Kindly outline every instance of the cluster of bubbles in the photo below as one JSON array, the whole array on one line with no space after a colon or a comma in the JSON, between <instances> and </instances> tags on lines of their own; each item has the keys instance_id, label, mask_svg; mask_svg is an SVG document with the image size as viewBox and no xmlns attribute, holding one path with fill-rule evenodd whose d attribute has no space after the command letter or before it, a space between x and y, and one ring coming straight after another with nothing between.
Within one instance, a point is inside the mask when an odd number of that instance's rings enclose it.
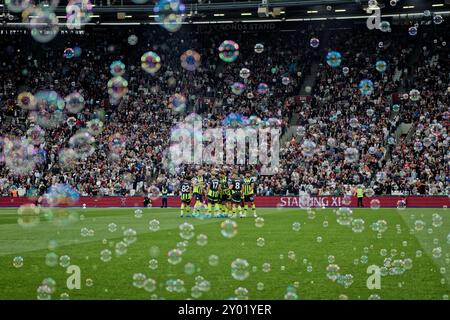
<instances>
[{"instance_id":1,"label":"cluster of bubbles","mask_svg":"<svg viewBox=\"0 0 450 320\"><path fill-rule=\"evenodd\" d=\"M55 292L56 288L56 282L54 279L50 278L45 278L38 287L36 293L37 291L37 299L40 300L51 300L51 295Z\"/></svg>"},{"instance_id":2,"label":"cluster of bubbles","mask_svg":"<svg viewBox=\"0 0 450 320\"><path fill-rule=\"evenodd\" d=\"M155 14L155 21L159 23L165 29L170 32L174 32L178 31L181 27L184 20L186 7L181 1L177 0L158 0L154 6L153 11Z\"/></svg>"},{"instance_id":3,"label":"cluster of bubbles","mask_svg":"<svg viewBox=\"0 0 450 320\"><path fill-rule=\"evenodd\" d=\"M90 0L70 0L66 7L66 11L67 27L70 29L79 29L91 20L93 10L93 6Z\"/></svg>"},{"instance_id":4,"label":"cluster of bubbles","mask_svg":"<svg viewBox=\"0 0 450 320\"><path fill-rule=\"evenodd\" d=\"M349 208L346 207L342 207L336 210L336 216L338 224L345 226L347 226L351 225L353 218L353 211Z\"/></svg>"}]
</instances>

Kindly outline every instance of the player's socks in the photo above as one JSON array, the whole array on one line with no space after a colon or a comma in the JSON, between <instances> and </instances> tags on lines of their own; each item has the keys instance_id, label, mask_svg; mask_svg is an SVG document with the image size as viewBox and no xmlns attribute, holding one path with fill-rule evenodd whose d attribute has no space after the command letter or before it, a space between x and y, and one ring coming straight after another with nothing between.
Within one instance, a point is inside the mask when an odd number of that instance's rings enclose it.
<instances>
[{"instance_id":1,"label":"player's socks","mask_svg":"<svg viewBox=\"0 0 450 320\"><path fill-rule=\"evenodd\" d=\"M257 217L256 211L256 207L254 203L252 205L252 210L254 217Z\"/></svg>"},{"instance_id":2,"label":"player's socks","mask_svg":"<svg viewBox=\"0 0 450 320\"><path fill-rule=\"evenodd\" d=\"M219 204L216 203L215 206L215 214L216 216L220 214L220 209Z\"/></svg>"},{"instance_id":3,"label":"player's socks","mask_svg":"<svg viewBox=\"0 0 450 320\"><path fill-rule=\"evenodd\" d=\"M208 214L211 214L212 210L212 205L209 201L208 206Z\"/></svg>"},{"instance_id":4,"label":"player's socks","mask_svg":"<svg viewBox=\"0 0 450 320\"><path fill-rule=\"evenodd\" d=\"M187 205L186 208L187 216L189 216L190 218L191 209L190 205Z\"/></svg>"},{"instance_id":5,"label":"player's socks","mask_svg":"<svg viewBox=\"0 0 450 320\"><path fill-rule=\"evenodd\" d=\"M181 204L180 213L180 217L183 217L184 215L184 207L185 207L184 203Z\"/></svg>"},{"instance_id":6,"label":"player's socks","mask_svg":"<svg viewBox=\"0 0 450 320\"><path fill-rule=\"evenodd\" d=\"M198 208L201 204L202 203L198 200L197 199L194 205L194 209L193 211L195 214L198 210Z\"/></svg>"},{"instance_id":7,"label":"player's socks","mask_svg":"<svg viewBox=\"0 0 450 320\"><path fill-rule=\"evenodd\" d=\"M246 203L244 207L245 215L246 215L248 211L248 206Z\"/></svg>"},{"instance_id":8,"label":"player's socks","mask_svg":"<svg viewBox=\"0 0 450 320\"><path fill-rule=\"evenodd\" d=\"M238 209L240 217L244 217L243 216L242 206L240 205L239 204Z\"/></svg>"}]
</instances>

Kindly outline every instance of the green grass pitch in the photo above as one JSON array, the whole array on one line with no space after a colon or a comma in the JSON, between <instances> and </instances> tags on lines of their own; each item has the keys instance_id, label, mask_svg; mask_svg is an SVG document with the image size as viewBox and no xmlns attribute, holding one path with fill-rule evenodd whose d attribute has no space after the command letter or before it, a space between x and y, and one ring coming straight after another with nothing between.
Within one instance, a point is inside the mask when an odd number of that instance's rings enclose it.
<instances>
[{"instance_id":1,"label":"green grass pitch","mask_svg":"<svg viewBox=\"0 0 450 320\"><path fill-rule=\"evenodd\" d=\"M353 218L363 218L366 227L362 233L353 232L351 226L338 225L334 209L314 209L315 217L309 216L303 209L257 209L258 214L264 218L264 227L257 228L253 217L235 219L238 233L232 238L225 238L221 233L222 218L200 219L179 217L179 209L144 208L142 218L135 218L134 208L75 209L83 218L66 226L59 226L53 222L42 219L38 225L25 229L17 223L17 209L0 209L0 299L37 299L36 291L43 279L50 277L56 281L56 289L50 297L59 300L61 293L67 293L71 299L192 299L191 290L198 275L210 282L210 289L202 293L199 299L228 299L236 296L235 290L240 287L248 289L248 299L284 299L289 286L299 299L367 299L372 295L377 295L382 299L447 299L450 294L450 212L445 209L353 209ZM392 255L392 260L411 258L413 263L412 268L399 275L381 276L381 289L368 290L366 282L369 275L366 271L369 265L383 266L384 259ZM79 266L81 271L81 289L69 290L66 285L68 275L65 268L58 265L49 268L45 260L50 240L56 240L58 245L53 251L59 256L66 255L70 256L70 264ZM195 236L189 241L180 263L173 265L168 262L167 253L183 240L179 234L179 225L184 222L192 223L195 228ZM348 287L327 278L328 258L333 255L341 273L353 275L353 283ZM136 229L137 241L129 245L126 254L119 256L115 254L115 244L123 239L123 230L128 228ZM231 263L238 258L247 259L249 275L243 282L232 278ZM142 273L156 281L156 290L152 292L133 286L134 273ZM168 292L166 286L167 279L180 279L184 281L184 292ZM380 239L370 227L376 220L386 220L388 227ZM100 260L100 251L109 249L114 253L110 262ZM160 229L156 232L149 231L149 222L152 218L160 221ZM198 245L196 237L200 234L206 235L209 239L205 246ZM85 227L94 230L94 236L81 237L80 230ZM436 213L442 217L442 225L433 227L432 216ZM218 255L219 263L214 267L207 262L210 255ZM17 256L23 257L23 267L13 267L13 259ZM422 231L415 230L416 220L423 220L426 224ZM187 263L195 264L194 274L184 272ZM158 268L153 270L148 267L151 258L158 260ZM118 226L117 231L109 232L107 225L113 222ZM292 227L293 222L301 222L301 229L295 232ZM263 272L263 263L271 263L270 272ZM260 237L265 239L265 246L257 246L257 241ZM387 249L387 256L380 255L381 249ZM264 284L263 290L256 289L259 282ZM295 259L288 255L289 250L295 252ZM92 280L91 285L86 285L87 278ZM418 249L424 254L417 258ZM159 253L151 247L159 249Z\"/></svg>"}]
</instances>

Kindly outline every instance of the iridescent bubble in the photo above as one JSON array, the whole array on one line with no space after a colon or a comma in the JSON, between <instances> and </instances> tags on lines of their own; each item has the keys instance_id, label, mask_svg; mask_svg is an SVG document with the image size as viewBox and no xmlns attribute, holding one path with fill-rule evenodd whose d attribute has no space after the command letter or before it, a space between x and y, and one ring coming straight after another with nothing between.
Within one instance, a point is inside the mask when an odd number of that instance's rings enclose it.
<instances>
[{"instance_id":1,"label":"iridescent bubble","mask_svg":"<svg viewBox=\"0 0 450 320\"><path fill-rule=\"evenodd\" d=\"M340 53L336 51L329 51L326 57L326 61L328 65L334 68L337 67L339 67L342 61L342 57Z\"/></svg>"},{"instance_id":2,"label":"iridescent bubble","mask_svg":"<svg viewBox=\"0 0 450 320\"><path fill-rule=\"evenodd\" d=\"M185 111L186 107L186 98L181 94L177 93L169 97L169 107L176 112L181 112Z\"/></svg>"},{"instance_id":3,"label":"iridescent bubble","mask_svg":"<svg viewBox=\"0 0 450 320\"><path fill-rule=\"evenodd\" d=\"M334 282L335 281L336 281L339 275L340 267L336 264L330 263L326 268L326 274L327 278Z\"/></svg>"},{"instance_id":4,"label":"iridescent bubble","mask_svg":"<svg viewBox=\"0 0 450 320\"><path fill-rule=\"evenodd\" d=\"M352 231L356 233L360 233L364 231L364 227L365 221L363 219L357 218L359 219L353 219L351 223L352 229Z\"/></svg>"},{"instance_id":5,"label":"iridescent bubble","mask_svg":"<svg viewBox=\"0 0 450 320\"><path fill-rule=\"evenodd\" d=\"M358 149L351 147L345 149L344 154L346 163L354 163L358 161L359 159L359 153Z\"/></svg>"},{"instance_id":6,"label":"iridescent bubble","mask_svg":"<svg viewBox=\"0 0 450 320\"><path fill-rule=\"evenodd\" d=\"M227 219L221 223L221 233L224 237L229 238L233 238L237 233L237 224L235 221Z\"/></svg>"},{"instance_id":7,"label":"iridescent bubble","mask_svg":"<svg viewBox=\"0 0 450 320\"><path fill-rule=\"evenodd\" d=\"M104 128L103 122L96 118L91 120L86 123L86 128L88 133L89 133L93 136L98 136L103 130L103 126Z\"/></svg>"},{"instance_id":8,"label":"iridescent bubble","mask_svg":"<svg viewBox=\"0 0 450 320\"><path fill-rule=\"evenodd\" d=\"M70 0L66 8L66 15L67 27L70 29L79 29L83 26L90 21L92 14L93 10L93 6L90 0Z\"/></svg>"},{"instance_id":9,"label":"iridescent bubble","mask_svg":"<svg viewBox=\"0 0 450 320\"><path fill-rule=\"evenodd\" d=\"M75 55L75 53L74 49L70 48L66 48L63 53L63 54L66 59L72 59Z\"/></svg>"},{"instance_id":10,"label":"iridescent bubble","mask_svg":"<svg viewBox=\"0 0 450 320\"><path fill-rule=\"evenodd\" d=\"M250 70L246 68L242 68L239 73L239 76L244 79L245 79L249 78L250 74Z\"/></svg>"},{"instance_id":11,"label":"iridescent bubble","mask_svg":"<svg viewBox=\"0 0 450 320\"><path fill-rule=\"evenodd\" d=\"M51 293L52 291L48 286L44 285L40 285L37 289L37 299L40 300L50 300L51 298Z\"/></svg>"},{"instance_id":12,"label":"iridescent bubble","mask_svg":"<svg viewBox=\"0 0 450 320\"><path fill-rule=\"evenodd\" d=\"M100 252L100 259L104 262L109 262L112 258L112 253L109 249L105 249Z\"/></svg>"},{"instance_id":13,"label":"iridescent bubble","mask_svg":"<svg viewBox=\"0 0 450 320\"><path fill-rule=\"evenodd\" d=\"M310 158L315 154L316 148L316 144L311 140L307 139L303 141L302 148L302 152L305 157Z\"/></svg>"},{"instance_id":14,"label":"iridescent bubble","mask_svg":"<svg viewBox=\"0 0 450 320\"><path fill-rule=\"evenodd\" d=\"M55 91L51 91L41 90L35 94L36 107L34 111L29 114L29 118L34 118L39 125L45 128L55 128L61 124L66 120L66 116L64 112L65 105L65 101Z\"/></svg>"},{"instance_id":15,"label":"iridescent bubble","mask_svg":"<svg viewBox=\"0 0 450 320\"><path fill-rule=\"evenodd\" d=\"M438 25L442 23L444 20L442 16L440 15L435 15L433 18L433 20L434 24Z\"/></svg>"},{"instance_id":16,"label":"iridescent bubble","mask_svg":"<svg viewBox=\"0 0 450 320\"><path fill-rule=\"evenodd\" d=\"M188 263L186 264L185 264L184 268L184 272L189 275L191 275L195 273L195 269L196 269L195 265L192 263Z\"/></svg>"},{"instance_id":17,"label":"iridescent bubble","mask_svg":"<svg viewBox=\"0 0 450 320\"><path fill-rule=\"evenodd\" d=\"M108 88L108 94L114 99L119 99L125 96L128 92L128 81L124 79L124 78L120 76L117 76L110 79L107 84Z\"/></svg>"},{"instance_id":18,"label":"iridescent bubble","mask_svg":"<svg viewBox=\"0 0 450 320\"><path fill-rule=\"evenodd\" d=\"M155 291L157 287L156 282L154 279L149 278L145 280L142 287L143 287L145 291L150 292L151 292Z\"/></svg>"},{"instance_id":19,"label":"iridescent bubble","mask_svg":"<svg viewBox=\"0 0 450 320\"><path fill-rule=\"evenodd\" d=\"M353 215L352 209L343 207L336 210L336 212L337 222L341 225L347 226L350 225L353 219L352 215Z\"/></svg>"},{"instance_id":20,"label":"iridescent bubble","mask_svg":"<svg viewBox=\"0 0 450 320\"><path fill-rule=\"evenodd\" d=\"M418 31L417 27L413 26L414 27L410 27L408 30L409 35L414 36L416 36L418 32Z\"/></svg>"},{"instance_id":21,"label":"iridescent bubble","mask_svg":"<svg viewBox=\"0 0 450 320\"><path fill-rule=\"evenodd\" d=\"M250 273L249 270L249 264L246 259L236 258L231 264L231 274L234 279L241 281L247 279Z\"/></svg>"},{"instance_id":22,"label":"iridescent bubble","mask_svg":"<svg viewBox=\"0 0 450 320\"><path fill-rule=\"evenodd\" d=\"M319 39L315 38L311 38L310 41L310 46L314 48L317 48L320 44L320 43Z\"/></svg>"},{"instance_id":23,"label":"iridescent bubble","mask_svg":"<svg viewBox=\"0 0 450 320\"><path fill-rule=\"evenodd\" d=\"M140 209L136 209L134 212L134 216L137 220L138 219L142 218L143 215L143 211Z\"/></svg>"},{"instance_id":24,"label":"iridescent bubble","mask_svg":"<svg viewBox=\"0 0 450 320\"><path fill-rule=\"evenodd\" d=\"M219 257L216 255L211 255L208 257L208 261L209 265L213 266L217 266L219 262Z\"/></svg>"},{"instance_id":25,"label":"iridescent bubble","mask_svg":"<svg viewBox=\"0 0 450 320\"><path fill-rule=\"evenodd\" d=\"M13 258L13 262L12 263L15 268L22 268L24 263L24 260L22 256L17 256Z\"/></svg>"},{"instance_id":26,"label":"iridescent bubble","mask_svg":"<svg viewBox=\"0 0 450 320\"><path fill-rule=\"evenodd\" d=\"M400 110L400 106L398 104L394 104L392 107L392 109L394 112L398 112Z\"/></svg>"},{"instance_id":27,"label":"iridescent bubble","mask_svg":"<svg viewBox=\"0 0 450 320\"><path fill-rule=\"evenodd\" d=\"M376 62L376 70L382 73L386 71L387 67L387 63L384 61L380 60Z\"/></svg>"},{"instance_id":28,"label":"iridescent bubble","mask_svg":"<svg viewBox=\"0 0 450 320\"><path fill-rule=\"evenodd\" d=\"M121 76L125 74L125 65L122 61L118 60L114 61L113 61L110 66L110 73L114 76Z\"/></svg>"},{"instance_id":29,"label":"iridescent bubble","mask_svg":"<svg viewBox=\"0 0 450 320\"><path fill-rule=\"evenodd\" d=\"M432 214L432 223L433 227L437 228L442 226L443 222L443 220L442 216L437 213L433 213L435 214Z\"/></svg>"},{"instance_id":30,"label":"iridescent bubble","mask_svg":"<svg viewBox=\"0 0 450 320\"><path fill-rule=\"evenodd\" d=\"M40 209L33 204L26 204L20 206L17 212L18 216L18 220L17 221L20 226L24 228L28 228L37 226L39 224L40 220L39 216L40 212Z\"/></svg>"},{"instance_id":31,"label":"iridescent bubble","mask_svg":"<svg viewBox=\"0 0 450 320\"><path fill-rule=\"evenodd\" d=\"M59 32L58 19L55 13L49 10L43 10L37 7L32 9L32 13L28 15L29 21L29 26L31 29L31 36L38 42L43 43L47 43L54 39Z\"/></svg>"},{"instance_id":32,"label":"iridescent bubble","mask_svg":"<svg viewBox=\"0 0 450 320\"><path fill-rule=\"evenodd\" d=\"M182 54L180 58L181 62L181 66L186 70L190 71L194 71L199 67L201 62L201 58L199 53L193 50L188 50Z\"/></svg>"},{"instance_id":33,"label":"iridescent bubble","mask_svg":"<svg viewBox=\"0 0 450 320\"><path fill-rule=\"evenodd\" d=\"M34 96L34 95L29 92L21 92L18 96L16 102L17 100L17 105L23 109L28 110L33 110L36 106L36 100Z\"/></svg>"},{"instance_id":34,"label":"iridescent bubble","mask_svg":"<svg viewBox=\"0 0 450 320\"><path fill-rule=\"evenodd\" d=\"M8 10L12 12L17 13L21 12L29 7L31 3L31 0L5 0L5 4L7 5Z\"/></svg>"},{"instance_id":35,"label":"iridescent bubble","mask_svg":"<svg viewBox=\"0 0 450 320\"><path fill-rule=\"evenodd\" d=\"M64 256L60 256L59 261L59 265L64 268L66 268L70 265L71 261L70 257L67 255L62 255Z\"/></svg>"},{"instance_id":36,"label":"iridescent bubble","mask_svg":"<svg viewBox=\"0 0 450 320\"><path fill-rule=\"evenodd\" d=\"M256 43L258 44L255 44L254 49L255 52L259 54L263 52L264 50L264 45L260 43Z\"/></svg>"},{"instance_id":37,"label":"iridescent bubble","mask_svg":"<svg viewBox=\"0 0 450 320\"><path fill-rule=\"evenodd\" d=\"M347 67L343 67L342 71L344 75L347 75L349 73L350 69Z\"/></svg>"},{"instance_id":38,"label":"iridescent bubble","mask_svg":"<svg viewBox=\"0 0 450 320\"><path fill-rule=\"evenodd\" d=\"M292 225L292 230L296 232L297 232L301 230L301 223L299 222L293 222Z\"/></svg>"},{"instance_id":39,"label":"iridescent bubble","mask_svg":"<svg viewBox=\"0 0 450 320\"><path fill-rule=\"evenodd\" d=\"M402 199L402 200L397 201L397 208L398 210L402 210L406 209L406 201Z\"/></svg>"},{"instance_id":40,"label":"iridescent bubble","mask_svg":"<svg viewBox=\"0 0 450 320\"><path fill-rule=\"evenodd\" d=\"M115 246L115 252L117 256L120 256L126 254L127 252L128 247L126 243L122 241L118 242L117 242Z\"/></svg>"},{"instance_id":41,"label":"iridescent bubble","mask_svg":"<svg viewBox=\"0 0 450 320\"><path fill-rule=\"evenodd\" d=\"M267 273L271 271L271 264L267 262L266 262L264 263L263 263L262 267L262 271L265 273Z\"/></svg>"},{"instance_id":42,"label":"iridescent bubble","mask_svg":"<svg viewBox=\"0 0 450 320\"><path fill-rule=\"evenodd\" d=\"M243 93L246 87L245 84L239 82L235 82L231 87L232 92L237 95L239 95Z\"/></svg>"},{"instance_id":43,"label":"iridescent bubble","mask_svg":"<svg viewBox=\"0 0 450 320\"><path fill-rule=\"evenodd\" d=\"M136 242L137 238L137 232L133 229L131 228L127 228L129 229L124 230L123 235L123 240L127 245L127 246L135 242Z\"/></svg>"},{"instance_id":44,"label":"iridescent bubble","mask_svg":"<svg viewBox=\"0 0 450 320\"><path fill-rule=\"evenodd\" d=\"M218 49L219 51L219 56L222 61L229 63L234 61L238 58L239 54L239 45L235 42L231 40L225 40L225 41L221 43Z\"/></svg>"},{"instance_id":45,"label":"iridescent bubble","mask_svg":"<svg viewBox=\"0 0 450 320\"><path fill-rule=\"evenodd\" d=\"M92 155L94 153L95 149L96 148L92 145L95 141L94 137L88 132L87 131L84 131L77 133L70 138L69 140L69 144L70 148L74 151L78 159L85 159Z\"/></svg>"},{"instance_id":46,"label":"iridescent bubble","mask_svg":"<svg viewBox=\"0 0 450 320\"><path fill-rule=\"evenodd\" d=\"M372 199L370 202L370 208L374 210L376 210L380 208L380 200L376 199Z\"/></svg>"},{"instance_id":47,"label":"iridescent bubble","mask_svg":"<svg viewBox=\"0 0 450 320\"><path fill-rule=\"evenodd\" d=\"M178 249L173 249L168 252L168 262L173 265L175 265L181 262L182 260L182 251Z\"/></svg>"},{"instance_id":48,"label":"iridescent bubble","mask_svg":"<svg viewBox=\"0 0 450 320\"><path fill-rule=\"evenodd\" d=\"M158 267L158 260L154 259L150 259L148 263L149 268L153 270L156 270Z\"/></svg>"},{"instance_id":49,"label":"iridescent bubble","mask_svg":"<svg viewBox=\"0 0 450 320\"><path fill-rule=\"evenodd\" d=\"M45 262L47 266L51 267L55 267L58 263L58 255L52 251L45 256Z\"/></svg>"},{"instance_id":50,"label":"iridescent bubble","mask_svg":"<svg viewBox=\"0 0 450 320\"><path fill-rule=\"evenodd\" d=\"M147 279L146 275L142 273L135 273L132 278L133 282L132 283L134 287L139 288L143 288L144 286L144 284Z\"/></svg>"},{"instance_id":51,"label":"iridescent bubble","mask_svg":"<svg viewBox=\"0 0 450 320\"><path fill-rule=\"evenodd\" d=\"M262 247L265 245L265 239L261 237L259 237L256 241L257 246Z\"/></svg>"},{"instance_id":52,"label":"iridescent bubble","mask_svg":"<svg viewBox=\"0 0 450 320\"><path fill-rule=\"evenodd\" d=\"M108 227L108 231L112 233L117 231L117 225L114 223L109 223L107 229Z\"/></svg>"},{"instance_id":53,"label":"iridescent bubble","mask_svg":"<svg viewBox=\"0 0 450 320\"><path fill-rule=\"evenodd\" d=\"M207 235L203 234L199 234L196 239L197 239L197 244L200 246L206 246L208 242L208 238Z\"/></svg>"},{"instance_id":54,"label":"iridescent bubble","mask_svg":"<svg viewBox=\"0 0 450 320\"><path fill-rule=\"evenodd\" d=\"M133 46L137 44L138 40L138 37L135 35L130 35L128 38L128 44Z\"/></svg>"},{"instance_id":55,"label":"iridescent bubble","mask_svg":"<svg viewBox=\"0 0 450 320\"><path fill-rule=\"evenodd\" d=\"M186 240L192 239L194 236L194 227L192 224L185 222L179 225L179 233L180 237Z\"/></svg>"},{"instance_id":56,"label":"iridescent bubble","mask_svg":"<svg viewBox=\"0 0 450 320\"><path fill-rule=\"evenodd\" d=\"M382 32L390 32L391 30L390 23L387 21L383 21L381 22L379 27Z\"/></svg>"},{"instance_id":57,"label":"iridescent bubble","mask_svg":"<svg viewBox=\"0 0 450 320\"><path fill-rule=\"evenodd\" d=\"M264 95L268 93L269 91L269 86L265 83L259 83L257 88L257 92L262 95Z\"/></svg>"},{"instance_id":58,"label":"iridescent bubble","mask_svg":"<svg viewBox=\"0 0 450 320\"><path fill-rule=\"evenodd\" d=\"M369 95L373 93L374 89L374 86L372 81L368 79L364 79L362 80L361 80L358 86L361 93L365 95Z\"/></svg>"},{"instance_id":59,"label":"iridescent bubble","mask_svg":"<svg viewBox=\"0 0 450 320\"><path fill-rule=\"evenodd\" d=\"M177 0L158 0L154 6L153 11L155 14L155 21L159 23L163 28L170 32L174 32L178 31L181 27L183 23L185 17L185 13L186 7L181 1Z\"/></svg>"},{"instance_id":60,"label":"iridescent bubble","mask_svg":"<svg viewBox=\"0 0 450 320\"><path fill-rule=\"evenodd\" d=\"M411 101L416 101L420 100L421 96L419 91L416 89L412 89L409 93L409 97Z\"/></svg>"},{"instance_id":61,"label":"iridescent bubble","mask_svg":"<svg viewBox=\"0 0 450 320\"><path fill-rule=\"evenodd\" d=\"M142 69L148 73L153 74L155 74L161 67L161 59L155 52L151 51L144 53L141 58L141 65Z\"/></svg>"},{"instance_id":62,"label":"iridescent bubble","mask_svg":"<svg viewBox=\"0 0 450 320\"><path fill-rule=\"evenodd\" d=\"M149 221L149 230L153 232L157 232L160 228L160 222L158 220L154 219Z\"/></svg>"}]
</instances>

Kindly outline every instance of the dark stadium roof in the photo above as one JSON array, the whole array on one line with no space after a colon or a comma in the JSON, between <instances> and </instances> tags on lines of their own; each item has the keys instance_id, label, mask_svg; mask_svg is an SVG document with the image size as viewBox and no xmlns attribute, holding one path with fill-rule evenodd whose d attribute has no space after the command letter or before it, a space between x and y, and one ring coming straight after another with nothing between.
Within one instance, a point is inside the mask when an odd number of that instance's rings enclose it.
<instances>
[{"instance_id":1,"label":"dark stadium roof","mask_svg":"<svg viewBox=\"0 0 450 320\"><path fill-rule=\"evenodd\" d=\"M355 17L368 16L365 9L369 0L266 0L260 1L250 0L187 0L182 1L186 6L186 22L214 23L221 22L225 23L254 21L259 22L280 21L294 19L338 19ZM143 4L138 4L134 2L144 2L145 0L97 0L90 0L94 6L93 11L94 17L90 23L120 23L125 24L136 23L143 24L155 22L153 8L156 0L148 0ZM421 13L425 10L430 10L434 12L448 12L450 8L450 0L398 0L396 7L389 4L390 0L378 0L382 15L408 15ZM20 13L9 13L4 1L0 0L1 21L8 23L21 22ZM62 22L64 23L67 1L61 0L55 11ZM267 14L258 13L258 8L267 8ZM55 0L40 1L36 0L36 3L50 2ZM118 18L118 13L123 14L123 18Z\"/></svg>"}]
</instances>

